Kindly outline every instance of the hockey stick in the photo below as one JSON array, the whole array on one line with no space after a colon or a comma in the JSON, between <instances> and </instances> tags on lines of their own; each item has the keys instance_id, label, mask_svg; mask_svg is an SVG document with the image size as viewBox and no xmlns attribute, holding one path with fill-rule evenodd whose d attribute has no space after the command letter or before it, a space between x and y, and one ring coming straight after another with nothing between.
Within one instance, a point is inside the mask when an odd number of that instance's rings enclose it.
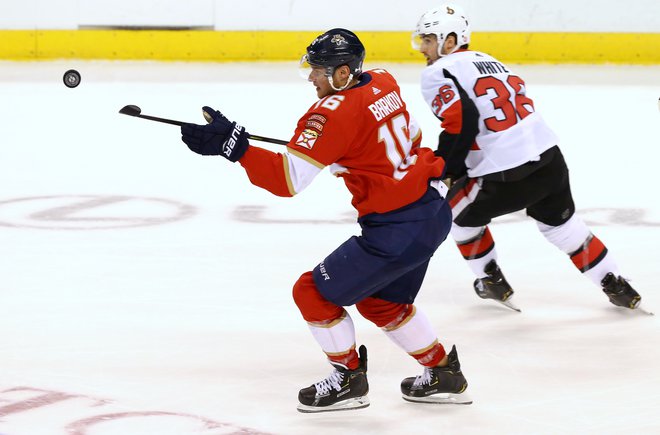
<instances>
[{"instance_id":1,"label":"hockey stick","mask_svg":"<svg viewBox=\"0 0 660 435\"><path fill-rule=\"evenodd\" d=\"M173 125L182 126L187 123L183 122L169 119L146 115L141 114L141 107L134 105L127 105L118 111L121 114L141 118L149 120ZM286 145L289 143L283 140L249 134L248 137L255 140L276 144L282 145Z\"/></svg>"}]
</instances>

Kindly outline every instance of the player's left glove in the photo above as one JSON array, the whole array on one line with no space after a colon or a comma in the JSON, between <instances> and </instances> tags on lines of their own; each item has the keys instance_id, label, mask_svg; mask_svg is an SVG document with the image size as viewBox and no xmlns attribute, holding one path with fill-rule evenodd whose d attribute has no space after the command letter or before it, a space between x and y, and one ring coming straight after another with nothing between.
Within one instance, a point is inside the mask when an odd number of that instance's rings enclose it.
<instances>
[{"instance_id":1,"label":"player's left glove","mask_svg":"<svg viewBox=\"0 0 660 435\"><path fill-rule=\"evenodd\" d=\"M248 139L249 135L243 127L234 122L229 121L222 113L207 106L203 106L204 117L210 122L206 125L186 124L181 127L182 141L188 146L191 151L203 155L221 155L231 161L236 162L243 156L248 147Z\"/></svg>"}]
</instances>

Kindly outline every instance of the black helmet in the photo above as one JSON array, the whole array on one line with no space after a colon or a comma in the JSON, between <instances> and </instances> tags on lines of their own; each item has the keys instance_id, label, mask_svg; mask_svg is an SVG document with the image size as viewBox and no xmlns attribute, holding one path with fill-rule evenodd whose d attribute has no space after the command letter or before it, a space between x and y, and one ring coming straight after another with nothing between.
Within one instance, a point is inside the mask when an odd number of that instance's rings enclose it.
<instances>
[{"instance_id":1,"label":"black helmet","mask_svg":"<svg viewBox=\"0 0 660 435\"><path fill-rule=\"evenodd\" d=\"M310 65L326 67L328 74L331 75L337 67L344 65L348 65L353 75L358 78L362 71L362 66L365 56L365 50L363 45L357 36L352 32L348 30L340 28L336 28L328 31L317 37L307 48L306 60Z\"/></svg>"}]
</instances>

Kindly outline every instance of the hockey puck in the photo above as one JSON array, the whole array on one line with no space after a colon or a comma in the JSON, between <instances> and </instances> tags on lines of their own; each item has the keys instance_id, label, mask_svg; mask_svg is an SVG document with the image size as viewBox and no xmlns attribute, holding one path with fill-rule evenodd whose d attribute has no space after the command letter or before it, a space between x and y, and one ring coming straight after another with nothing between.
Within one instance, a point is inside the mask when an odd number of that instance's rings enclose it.
<instances>
[{"instance_id":1,"label":"hockey puck","mask_svg":"<svg viewBox=\"0 0 660 435\"><path fill-rule=\"evenodd\" d=\"M74 88L78 86L80 84L81 80L81 76L79 72L73 69L72 69L65 72L63 77L63 81L65 85L69 88Z\"/></svg>"}]
</instances>

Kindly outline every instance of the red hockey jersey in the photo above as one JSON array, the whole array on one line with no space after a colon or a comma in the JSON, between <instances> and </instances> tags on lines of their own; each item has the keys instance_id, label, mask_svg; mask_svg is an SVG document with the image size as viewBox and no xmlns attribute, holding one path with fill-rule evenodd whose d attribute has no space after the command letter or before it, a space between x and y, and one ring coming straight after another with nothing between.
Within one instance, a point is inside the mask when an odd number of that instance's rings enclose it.
<instances>
[{"instance_id":1,"label":"red hockey jersey","mask_svg":"<svg viewBox=\"0 0 660 435\"><path fill-rule=\"evenodd\" d=\"M356 86L321 99L315 103L299 121L286 153L276 153L250 146L240 162L247 172L252 183L281 196L292 196L303 190L324 167L329 166L331 173L342 178L353 197L352 203L360 216L372 213L384 213L407 205L418 199L427 191L429 179L441 177L445 163L428 148L420 148L421 131L408 112L395 79L385 70L377 69L365 72Z\"/></svg>"}]
</instances>

